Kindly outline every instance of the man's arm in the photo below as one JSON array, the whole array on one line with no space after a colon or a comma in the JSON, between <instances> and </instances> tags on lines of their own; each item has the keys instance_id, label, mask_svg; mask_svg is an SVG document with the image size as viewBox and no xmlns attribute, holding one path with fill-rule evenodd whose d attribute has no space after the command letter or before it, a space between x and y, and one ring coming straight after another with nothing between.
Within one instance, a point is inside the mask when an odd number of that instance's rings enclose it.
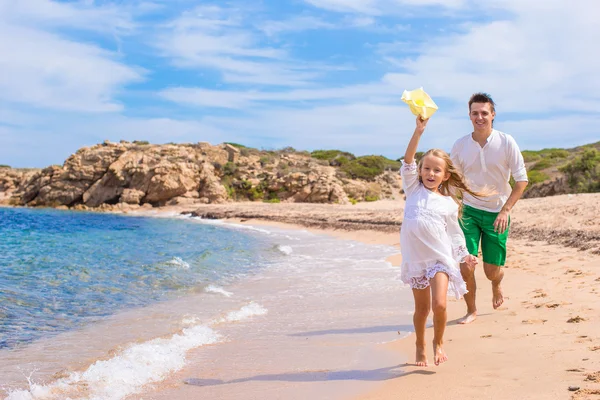
<instances>
[{"instance_id":1,"label":"man's arm","mask_svg":"<svg viewBox=\"0 0 600 400\"><path fill-rule=\"evenodd\" d=\"M518 146L512 137L509 137L509 142L508 142L510 158L509 161L510 166L515 183L507 200L498 215L494 223L494 228L496 232L504 233L508 229L509 213L517 202L522 196L527 186L528 182L527 174L522 154Z\"/></svg>"},{"instance_id":2,"label":"man's arm","mask_svg":"<svg viewBox=\"0 0 600 400\"><path fill-rule=\"evenodd\" d=\"M520 181L515 183L510 195L498 215L493 225L496 232L503 233L508 229L509 215L510 212L514 206L521 197L527 187L528 181Z\"/></svg>"}]
</instances>

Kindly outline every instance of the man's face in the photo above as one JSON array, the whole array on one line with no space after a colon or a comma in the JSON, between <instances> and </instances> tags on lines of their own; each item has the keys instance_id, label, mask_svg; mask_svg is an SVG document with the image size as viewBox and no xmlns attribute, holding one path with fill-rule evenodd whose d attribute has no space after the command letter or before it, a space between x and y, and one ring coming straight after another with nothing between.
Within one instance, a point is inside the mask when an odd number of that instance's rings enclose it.
<instances>
[{"instance_id":1,"label":"man's face","mask_svg":"<svg viewBox=\"0 0 600 400\"><path fill-rule=\"evenodd\" d=\"M470 118L475 130L492 130L492 123L495 117L495 112L493 112L490 103L472 103L470 110Z\"/></svg>"}]
</instances>

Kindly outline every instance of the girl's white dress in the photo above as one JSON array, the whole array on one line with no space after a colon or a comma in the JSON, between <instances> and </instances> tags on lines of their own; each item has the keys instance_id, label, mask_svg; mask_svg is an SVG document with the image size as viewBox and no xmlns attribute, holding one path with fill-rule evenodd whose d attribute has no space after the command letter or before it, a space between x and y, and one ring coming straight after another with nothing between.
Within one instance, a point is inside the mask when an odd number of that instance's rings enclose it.
<instances>
[{"instance_id":1,"label":"girl's white dress","mask_svg":"<svg viewBox=\"0 0 600 400\"><path fill-rule=\"evenodd\" d=\"M408 164L403 162L401 169L402 183L406 196L406 202L400 237L402 258L401 271L401 280L415 289L423 289L430 285L430 279L434 277L437 272L445 272L449 278L448 295L454 295L458 300L467 292L466 285L461 275L459 265L469 254L467 250L464 235L458 223L458 206L451 197L430 191L419 181L416 162Z\"/></svg>"}]
</instances>

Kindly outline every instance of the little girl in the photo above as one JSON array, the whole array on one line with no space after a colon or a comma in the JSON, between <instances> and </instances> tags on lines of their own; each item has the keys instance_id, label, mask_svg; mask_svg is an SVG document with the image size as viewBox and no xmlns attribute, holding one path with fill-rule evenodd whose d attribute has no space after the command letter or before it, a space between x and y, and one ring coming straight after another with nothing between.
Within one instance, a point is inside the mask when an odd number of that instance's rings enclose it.
<instances>
[{"instance_id":1,"label":"little girl","mask_svg":"<svg viewBox=\"0 0 600 400\"><path fill-rule=\"evenodd\" d=\"M417 166L415 156L419 141L428 121L417 117L416 128L408 145L401 168L402 184L407 197L401 231L400 239L402 256L401 279L412 288L415 302L415 309L413 320L416 336L416 366L428 366L425 339L426 321L430 311L433 310L434 333L433 346L435 366L445 362L447 357L443 349L443 336L447 319L446 310L447 292L452 293L458 300L467 292L466 285L460 273L459 262L465 262L471 266L475 266L478 259L468 253L463 233L458 222L462 209L457 196L463 191L475 196L483 196L468 188L459 172L454 167L448 154L442 150L432 149L425 153Z\"/></svg>"}]
</instances>

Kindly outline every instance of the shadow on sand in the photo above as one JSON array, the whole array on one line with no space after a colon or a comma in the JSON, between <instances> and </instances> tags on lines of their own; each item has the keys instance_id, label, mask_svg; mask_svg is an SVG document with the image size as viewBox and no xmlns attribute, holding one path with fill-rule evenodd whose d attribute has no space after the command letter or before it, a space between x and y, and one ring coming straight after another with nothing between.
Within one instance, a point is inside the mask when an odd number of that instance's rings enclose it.
<instances>
[{"instance_id":1,"label":"shadow on sand","mask_svg":"<svg viewBox=\"0 0 600 400\"><path fill-rule=\"evenodd\" d=\"M357 334L374 333L397 332L414 332L414 329L412 325L389 325L385 326L379 326L358 328L336 329L302 332L292 334L288 335L296 337L299 336L303 337L310 336L330 335L339 334Z\"/></svg>"},{"instance_id":2,"label":"shadow on sand","mask_svg":"<svg viewBox=\"0 0 600 400\"><path fill-rule=\"evenodd\" d=\"M347 380L370 381L384 381L401 377L412 374L433 375L434 371L422 369L407 371L400 370L401 368L410 366L415 367L411 364L406 363L393 366L370 370L322 371L315 371L295 372L276 374L267 374L235 379L227 381L216 379L189 378L184 380L184 383L196 386L214 386L218 385L240 383L252 381L272 381L295 382L343 381Z\"/></svg>"}]
</instances>

